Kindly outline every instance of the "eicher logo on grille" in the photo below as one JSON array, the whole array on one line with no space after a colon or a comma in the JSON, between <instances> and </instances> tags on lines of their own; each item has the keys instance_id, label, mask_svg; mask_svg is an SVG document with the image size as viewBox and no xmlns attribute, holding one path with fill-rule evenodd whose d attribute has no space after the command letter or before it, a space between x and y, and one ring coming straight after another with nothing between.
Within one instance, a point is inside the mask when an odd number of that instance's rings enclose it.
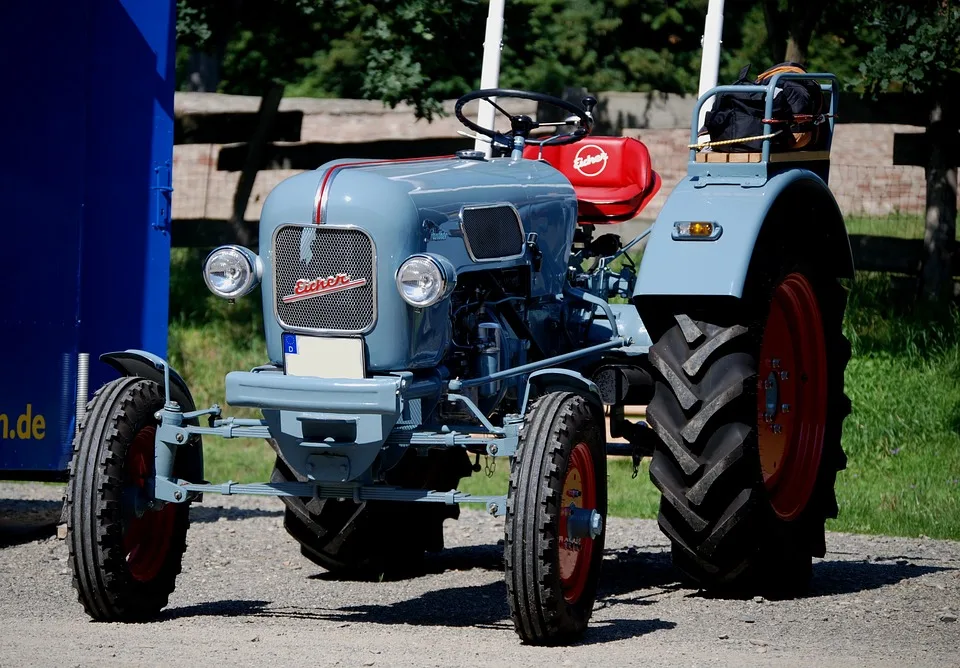
<instances>
[{"instance_id":1,"label":"eicher logo on grille","mask_svg":"<svg viewBox=\"0 0 960 668\"><path fill-rule=\"evenodd\" d=\"M582 146L575 156L573 163L573 167L581 174L588 177L595 177L602 173L607 165L609 156L601 147L591 144Z\"/></svg>"},{"instance_id":2,"label":"eicher logo on grille","mask_svg":"<svg viewBox=\"0 0 960 668\"><path fill-rule=\"evenodd\" d=\"M293 294L282 297L282 303L290 303L322 295L361 287L367 283L367 278L352 279L350 275L342 273L326 277L322 277L312 280L298 280L295 285Z\"/></svg>"}]
</instances>

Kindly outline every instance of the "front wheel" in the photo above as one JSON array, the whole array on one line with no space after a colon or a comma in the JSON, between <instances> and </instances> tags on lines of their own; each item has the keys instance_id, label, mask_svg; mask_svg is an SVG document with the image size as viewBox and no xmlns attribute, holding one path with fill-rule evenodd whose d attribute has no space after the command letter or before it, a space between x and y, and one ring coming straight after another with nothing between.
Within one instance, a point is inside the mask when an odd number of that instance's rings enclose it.
<instances>
[{"instance_id":1,"label":"front wheel","mask_svg":"<svg viewBox=\"0 0 960 668\"><path fill-rule=\"evenodd\" d=\"M715 589L763 591L788 595L803 590L809 581L812 557L825 555L824 520L836 516L835 477L846 461L840 443L842 422L851 407L844 393L844 372L851 350L841 330L846 293L836 280L799 265L770 282L764 293L742 303L738 309L701 303L695 311L674 314L670 326L650 349L650 360L659 377L646 418L661 440L651 462L650 477L662 494L658 524L671 541L674 565L698 586Z\"/></svg>"},{"instance_id":2,"label":"front wheel","mask_svg":"<svg viewBox=\"0 0 960 668\"><path fill-rule=\"evenodd\" d=\"M134 377L124 377L111 382L100 389L89 403L75 441L66 494L66 504L69 556L79 600L90 617L98 621L140 621L154 616L166 605L181 569L189 520L189 504L163 504L157 509L146 509L143 504L154 466L154 439L158 424L154 414L165 406L163 392L158 383ZM202 467L199 442L192 441L178 451L175 472L180 478L193 479L202 474L195 469Z\"/></svg>"},{"instance_id":3,"label":"front wheel","mask_svg":"<svg viewBox=\"0 0 960 668\"><path fill-rule=\"evenodd\" d=\"M540 398L527 414L517 455L512 461L507 506L505 548L505 572L510 612L517 633L524 642L537 645L565 643L576 639L586 628L595 600L604 543L603 524L607 509L605 433L600 410L580 395L567 392L551 392Z\"/></svg>"}]
</instances>

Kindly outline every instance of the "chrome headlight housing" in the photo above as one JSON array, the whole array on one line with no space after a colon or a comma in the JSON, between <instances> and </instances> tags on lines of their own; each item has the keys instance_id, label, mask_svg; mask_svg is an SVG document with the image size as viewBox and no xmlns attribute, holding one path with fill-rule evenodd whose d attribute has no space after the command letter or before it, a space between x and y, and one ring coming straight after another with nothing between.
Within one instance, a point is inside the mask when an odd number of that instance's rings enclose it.
<instances>
[{"instance_id":1,"label":"chrome headlight housing","mask_svg":"<svg viewBox=\"0 0 960 668\"><path fill-rule=\"evenodd\" d=\"M451 262L442 256L430 254L417 254L410 257L402 263L396 274L396 283L399 294L404 301L415 308L423 308L431 306L446 298L453 290L456 284L456 271Z\"/></svg>"},{"instance_id":2,"label":"chrome headlight housing","mask_svg":"<svg viewBox=\"0 0 960 668\"><path fill-rule=\"evenodd\" d=\"M262 264L259 257L247 248L235 245L217 247L205 259L203 267L204 280L209 290L219 297L232 300L243 296L253 291L260 282L262 275Z\"/></svg>"}]
</instances>

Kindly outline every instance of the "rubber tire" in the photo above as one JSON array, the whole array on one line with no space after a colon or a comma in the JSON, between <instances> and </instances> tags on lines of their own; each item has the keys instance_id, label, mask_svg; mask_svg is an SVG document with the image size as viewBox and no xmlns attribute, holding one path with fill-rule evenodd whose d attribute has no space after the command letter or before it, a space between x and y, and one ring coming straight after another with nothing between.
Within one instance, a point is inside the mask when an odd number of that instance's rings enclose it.
<instances>
[{"instance_id":1,"label":"rubber tire","mask_svg":"<svg viewBox=\"0 0 960 668\"><path fill-rule=\"evenodd\" d=\"M127 566L123 542L122 498L127 450L136 435L143 427L157 424L154 414L165 406L163 393L158 383L135 377L123 377L101 387L89 402L74 444L65 501L67 508L67 542L74 585L80 602L89 616L96 621L119 622L143 621L156 616L167 604L181 568L189 522L189 503L177 504L172 536L166 557L159 571L151 580L144 582L133 579ZM196 463L203 467L198 438L179 450L176 463L177 475L192 480L197 479Z\"/></svg>"},{"instance_id":2,"label":"rubber tire","mask_svg":"<svg viewBox=\"0 0 960 668\"><path fill-rule=\"evenodd\" d=\"M850 356L850 344L841 332L847 293L837 281L807 267L804 272L814 287L823 320L827 360L827 418L821 461L811 498L802 513L790 523L775 516L764 488L757 441L756 377L760 346L771 292L779 280L767 281L758 292L768 299L745 300L741 308L701 306L697 312L675 314L672 325L651 348L649 358L656 371L654 397L647 409L647 421L661 439L650 465L650 478L662 493L658 525L671 541L673 562L688 583L720 593L747 595L759 593L777 597L800 595L809 587L813 557L825 556L825 519L837 516L838 508L834 489L837 472L847 465L840 441L843 420L850 412L850 402L844 393L844 371Z\"/></svg>"},{"instance_id":3,"label":"rubber tire","mask_svg":"<svg viewBox=\"0 0 960 668\"><path fill-rule=\"evenodd\" d=\"M505 574L510 614L516 631L524 643L538 645L567 644L582 635L592 614L601 567L605 532L595 539L586 583L578 600L572 604L566 601L561 587L558 540L562 491L570 454L579 442L584 442L590 447L596 478L596 510L606 519L607 508L605 430L599 409L579 394L568 392L552 392L542 396L527 412L516 457L512 459L506 518L505 553Z\"/></svg>"},{"instance_id":4,"label":"rubber tire","mask_svg":"<svg viewBox=\"0 0 960 668\"><path fill-rule=\"evenodd\" d=\"M442 525L447 518L459 518L459 506L428 503L374 502L355 503L349 500L290 497L281 497L285 505L284 528L301 545L301 554L315 564L339 576L356 579L377 579L385 575L396 577L416 572L422 565L424 553L443 549ZM417 488L444 490L455 489L462 477L470 474L469 461L464 450L447 453L447 462L439 462L437 457L419 458L410 452L391 479L392 483ZM306 481L304 477L296 475L278 454L271 482Z\"/></svg>"}]
</instances>

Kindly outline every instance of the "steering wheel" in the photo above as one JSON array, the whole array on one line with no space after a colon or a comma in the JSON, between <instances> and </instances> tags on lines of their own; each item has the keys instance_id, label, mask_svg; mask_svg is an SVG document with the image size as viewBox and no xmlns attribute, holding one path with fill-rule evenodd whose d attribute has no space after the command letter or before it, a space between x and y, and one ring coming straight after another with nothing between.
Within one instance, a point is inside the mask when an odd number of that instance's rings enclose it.
<instances>
[{"instance_id":1,"label":"steering wheel","mask_svg":"<svg viewBox=\"0 0 960 668\"><path fill-rule=\"evenodd\" d=\"M583 108L559 98L537 92L496 88L478 90L465 94L458 99L455 106L455 114L458 120L468 128L479 134L490 138L493 144L509 149L513 147L513 138L522 137L525 144L540 145L562 145L574 143L589 135L593 127L592 109L596 106L597 100L592 97L584 97ZM511 98L528 100L551 105L576 116L579 123L575 131L549 136L543 139L529 139L529 135L532 130L543 127L560 127L573 124L570 119L560 122L538 122L526 115L512 115L490 98ZM482 127L465 116L462 110L465 105L474 100L483 100L489 103L498 111L510 120L511 128L509 134L499 133L494 130Z\"/></svg>"}]
</instances>

